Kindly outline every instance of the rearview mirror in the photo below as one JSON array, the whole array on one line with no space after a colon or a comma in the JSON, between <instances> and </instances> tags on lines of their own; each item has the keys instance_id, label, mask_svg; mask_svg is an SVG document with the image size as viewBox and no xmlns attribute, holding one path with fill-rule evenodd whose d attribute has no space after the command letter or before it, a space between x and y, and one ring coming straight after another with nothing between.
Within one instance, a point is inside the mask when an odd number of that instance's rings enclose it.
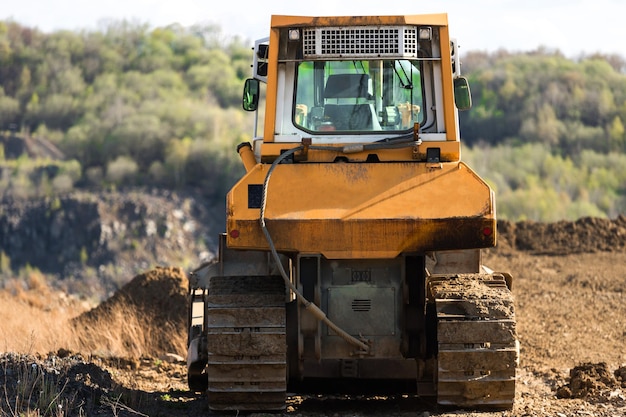
<instances>
[{"instance_id":1,"label":"rearview mirror","mask_svg":"<svg viewBox=\"0 0 626 417\"><path fill-rule=\"evenodd\" d=\"M247 79L244 84L243 97L243 109L247 111L253 111L257 110L258 106L259 98L259 81L255 79Z\"/></svg>"},{"instance_id":2,"label":"rearview mirror","mask_svg":"<svg viewBox=\"0 0 626 417\"><path fill-rule=\"evenodd\" d=\"M454 80L454 96L456 107L461 111L469 110L472 106L471 96L470 89L468 81L465 77L459 77Z\"/></svg>"}]
</instances>

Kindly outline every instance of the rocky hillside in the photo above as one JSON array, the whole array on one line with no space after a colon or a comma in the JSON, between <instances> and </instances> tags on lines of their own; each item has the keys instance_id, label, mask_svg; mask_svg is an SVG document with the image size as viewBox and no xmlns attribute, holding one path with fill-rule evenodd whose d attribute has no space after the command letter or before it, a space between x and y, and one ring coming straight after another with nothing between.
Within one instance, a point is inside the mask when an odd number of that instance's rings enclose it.
<instances>
[{"instance_id":1,"label":"rocky hillside","mask_svg":"<svg viewBox=\"0 0 626 417\"><path fill-rule=\"evenodd\" d=\"M38 269L61 288L103 298L127 282L138 273L158 265L190 268L212 257L215 251L217 236L224 228L224 211L219 207L213 207L190 193L180 193L165 191L134 191L124 192L74 193L63 197L32 200L5 200L0 202L0 245L2 282L20 275L20 271Z\"/></svg>"}]
</instances>

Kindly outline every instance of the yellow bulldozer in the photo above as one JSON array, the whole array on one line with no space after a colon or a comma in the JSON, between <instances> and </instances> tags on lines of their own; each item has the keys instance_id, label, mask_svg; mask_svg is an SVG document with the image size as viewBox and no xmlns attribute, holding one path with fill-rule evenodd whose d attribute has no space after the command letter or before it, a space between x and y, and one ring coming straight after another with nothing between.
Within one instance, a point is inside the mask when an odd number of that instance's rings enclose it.
<instances>
[{"instance_id":1,"label":"yellow bulldozer","mask_svg":"<svg viewBox=\"0 0 626 417\"><path fill-rule=\"evenodd\" d=\"M506 409L513 406L519 351L509 273L496 273L481 264L481 249L496 245L496 210L494 192L461 158L458 112L472 106L468 82L462 75L456 40L450 37L446 13L425 15L324 17L272 16L269 37L254 42L253 76L244 85L243 108L257 114L253 138L237 148L247 173L228 192L226 231L220 236L219 259L190 273L188 379L190 390L207 393L210 410L280 410L285 408L286 393L316 382L333 383L339 387L391 386L394 382L419 396L434 396L439 404L475 408L490 407Z\"/></svg>"}]
</instances>

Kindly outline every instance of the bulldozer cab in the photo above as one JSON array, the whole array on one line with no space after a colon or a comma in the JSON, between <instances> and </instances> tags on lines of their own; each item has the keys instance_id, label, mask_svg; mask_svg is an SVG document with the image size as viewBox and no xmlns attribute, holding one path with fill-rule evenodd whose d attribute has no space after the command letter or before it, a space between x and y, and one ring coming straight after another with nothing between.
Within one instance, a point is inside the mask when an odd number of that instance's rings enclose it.
<instances>
[{"instance_id":1,"label":"bulldozer cab","mask_svg":"<svg viewBox=\"0 0 626 417\"><path fill-rule=\"evenodd\" d=\"M424 141L458 141L457 109L466 110L471 106L468 82L460 74L456 41L448 36L445 15L403 16L401 21L392 17L380 17L376 25L353 18L316 18L313 23L302 17L274 16L270 37L256 41L253 67L254 77L247 82L244 91L244 110L257 110L257 105L247 105L251 90L260 91L259 82L267 83L264 131L255 143L255 153L260 161L262 143L283 142L300 143L303 138L311 139L311 143L373 142L406 136L417 130Z\"/></svg>"}]
</instances>

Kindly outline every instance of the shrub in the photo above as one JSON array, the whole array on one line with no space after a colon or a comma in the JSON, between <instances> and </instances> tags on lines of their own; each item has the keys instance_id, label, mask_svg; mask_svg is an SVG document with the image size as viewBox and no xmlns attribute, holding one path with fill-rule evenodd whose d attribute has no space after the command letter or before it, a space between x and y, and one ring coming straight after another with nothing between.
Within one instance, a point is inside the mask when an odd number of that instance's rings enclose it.
<instances>
[{"instance_id":1,"label":"shrub","mask_svg":"<svg viewBox=\"0 0 626 417\"><path fill-rule=\"evenodd\" d=\"M119 185L126 183L133 182L138 171L138 165L134 160L126 156L119 156L119 157L107 165L106 179L113 184Z\"/></svg>"}]
</instances>

